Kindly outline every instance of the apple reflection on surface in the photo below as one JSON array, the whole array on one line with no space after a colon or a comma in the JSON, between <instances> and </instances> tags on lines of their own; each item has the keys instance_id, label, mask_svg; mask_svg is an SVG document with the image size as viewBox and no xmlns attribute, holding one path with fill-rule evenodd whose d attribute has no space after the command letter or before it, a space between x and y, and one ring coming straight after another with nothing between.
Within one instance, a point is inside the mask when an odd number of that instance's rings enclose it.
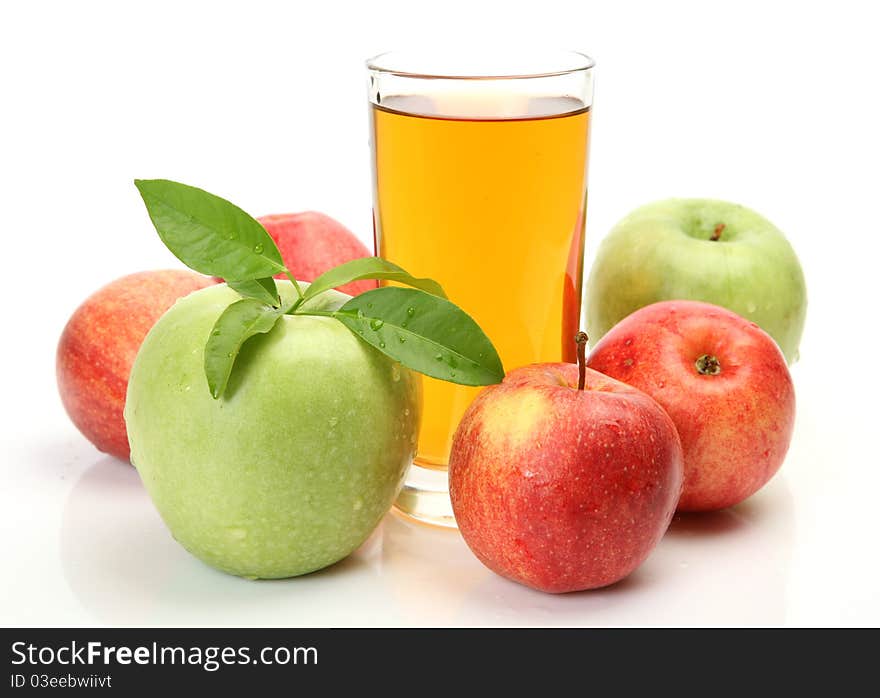
<instances>
[{"instance_id":1,"label":"apple reflection on surface","mask_svg":"<svg viewBox=\"0 0 880 698\"><path fill-rule=\"evenodd\" d=\"M286 580L251 582L218 572L198 561L173 540L147 496L134 469L106 456L87 469L73 487L64 508L60 541L62 565L69 588L97 622L113 625L252 625L259 626L358 625L469 626L492 625L776 625L785 621L785 597L794 540L793 501L784 476L777 476L765 489L740 506L714 513L678 516L648 560L628 578L606 589L562 595L539 593L493 574L474 557L457 531L433 528L389 516L353 555L321 572Z\"/></svg>"},{"instance_id":2,"label":"apple reflection on surface","mask_svg":"<svg viewBox=\"0 0 880 698\"><path fill-rule=\"evenodd\" d=\"M68 584L84 606L103 623L120 624L143 621L148 617L153 603L153 592L167 585L176 567L185 562L185 552L176 550L161 522L157 525L158 515L150 505L135 469L111 457L104 457L86 470L73 487L65 505L61 529L61 560ZM140 589L140 593L131 593L132 588Z\"/></svg>"},{"instance_id":3,"label":"apple reflection on surface","mask_svg":"<svg viewBox=\"0 0 880 698\"><path fill-rule=\"evenodd\" d=\"M784 479L778 476L761 492L739 506L713 513L677 515L656 549L639 569L621 582L603 589L556 596L535 592L498 577L489 577L470 589L460 605L461 616L456 621L506 625L778 625L785 621L785 598L795 534L792 496Z\"/></svg>"},{"instance_id":4,"label":"apple reflection on surface","mask_svg":"<svg viewBox=\"0 0 880 698\"><path fill-rule=\"evenodd\" d=\"M113 625L237 625L273 626L381 624L388 601L381 586L377 584L382 540L381 525L353 555L326 569L306 576L274 581L248 581L214 570L189 554L173 539L142 486L136 469L106 456L87 469L71 489L63 514L60 544L62 566L68 585L83 606L98 622ZM364 608L363 617L356 616L342 603L330 603L344 597L356 583Z\"/></svg>"},{"instance_id":5,"label":"apple reflection on surface","mask_svg":"<svg viewBox=\"0 0 880 698\"><path fill-rule=\"evenodd\" d=\"M382 552L382 573L393 599L399 607L399 611L407 624L418 626L441 626L467 624L469 619L462 613L462 606L475 588L494 575L478 561L467 547L457 530L431 526L414 522L396 513L385 518Z\"/></svg>"}]
</instances>

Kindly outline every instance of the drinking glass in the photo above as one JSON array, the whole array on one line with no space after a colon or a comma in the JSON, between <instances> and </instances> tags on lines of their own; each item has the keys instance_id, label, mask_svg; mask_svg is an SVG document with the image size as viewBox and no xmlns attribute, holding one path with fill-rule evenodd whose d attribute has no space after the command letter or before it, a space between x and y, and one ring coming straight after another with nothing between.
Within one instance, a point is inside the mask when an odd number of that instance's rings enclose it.
<instances>
[{"instance_id":1,"label":"drinking glass","mask_svg":"<svg viewBox=\"0 0 880 698\"><path fill-rule=\"evenodd\" d=\"M593 73L593 60L577 52L514 53L382 54L368 61L376 253L418 277L430 277L442 284L449 298L476 320L496 346L506 370L534 362L574 361L580 312ZM395 507L418 521L454 527L446 471L453 434L465 410L480 390L425 377L422 425L413 464Z\"/></svg>"}]
</instances>

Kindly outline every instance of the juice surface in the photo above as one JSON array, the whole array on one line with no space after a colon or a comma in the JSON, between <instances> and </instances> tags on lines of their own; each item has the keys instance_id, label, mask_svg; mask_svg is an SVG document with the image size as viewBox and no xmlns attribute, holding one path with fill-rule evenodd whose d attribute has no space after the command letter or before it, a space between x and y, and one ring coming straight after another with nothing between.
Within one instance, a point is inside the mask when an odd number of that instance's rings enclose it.
<instances>
[{"instance_id":1,"label":"juice surface","mask_svg":"<svg viewBox=\"0 0 880 698\"><path fill-rule=\"evenodd\" d=\"M420 115L396 110L393 98L371 108L375 156L374 215L377 253L417 276L432 277L442 284L450 299L471 315L486 332L498 350L506 370L534 362L574 360L574 337L579 324L586 190L586 172L590 114L579 101L568 98L533 100L521 118L448 118L431 113L430 103L419 102ZM426 467L445 468L453 434L462 415L479 390L425 377L423 418L416 463ZM405 98L399 98L400 107L409 107Z\"/></svg>"}]
</instances>

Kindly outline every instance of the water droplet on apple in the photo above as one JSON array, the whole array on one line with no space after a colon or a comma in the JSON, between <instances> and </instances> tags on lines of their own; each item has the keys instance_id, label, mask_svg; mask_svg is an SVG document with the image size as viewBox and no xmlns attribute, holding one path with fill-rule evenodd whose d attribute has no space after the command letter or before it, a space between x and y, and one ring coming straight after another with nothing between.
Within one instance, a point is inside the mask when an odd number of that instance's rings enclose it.
<instances>
[{"instance_id":1,"label":"water droplet on apple","mask_svg":"<svg viewBox=\"0 0 880 698\"><path fill-rule=\"evenodd\" d=\"M228 233L226 237L227 240L233 240L237 238L237 233L233 231L233 232Z\"/></svg>"},{"instance_id":2,"label":"water droplet on apple","mask_svg":"<svg viewBox=\"0 0 880 698\"><path fill-rule=\"evenodd\" d=\"M407 408L405 408L404 413L407 416L409 416L410 412L411 411Z\"/></svg>"},{"instance_id":3,"label":"water droplet on apple","mask_svg":"<svg viewBox=\"0 0 880 698\"><path fill-rule=\"evenodd\" d=\"M212 335L215 336L219 336L221 333L222 332L218 329L216 329L212 331Z\"/></svg>"},{"instance_id":4,"label":"water droplet on apple","mask_svg":"<svg viewBox=\"0 0 880 698\"><path fill-rule=\"evenodd\" d=\"M441 353L440 355L439 353L434 356L435 360L440 361L442 361L443 357Z\"/></svg>"},{"instance_id":5,"label":"water droplet on apple","mask_svg":"<svg viewBox=\"0 0 880 698\"><path fill-rule=\"evenodd\" d=\"M380 341L379 346L381 348L385 348L386 345L384 341Z\"/></svg>"},{"instance_id":6,"label":"water droplet on apple","mask_svg":"<svg viewBox=\"0 0 880 698\"><path fill-rule=\"evenodd\" d=\"M393 364L391 368L391 374L393 382L399 382L401 375L399 366L397 364Z\"/></svg>"},{"instance_id":7,"label":"water droplet on apple","mask_svg":"<svg viewBox=\"0 0 880 698\"><path fill-rule=\"evenodd\" d=\"M415 313L415 308L413 307L408 307L406 312L409 316L413 316Z\"/></svg>"},{"instance_id":8,"label":"water droplet on apple","mask_svg":"<svg viewBox=\"0 0 880 698\"><path fill-rule=\"evenodd\" d=\"M354 500L353 505L353 510L356 511L360 510L363 506L363 501L359 498L358 498Z\"/></svg>"},{"instance_id":9,"label":"water droplet on apple","mask_svg":"<svg viewBox=\"0 0 880 698\"><path fill-rule=\"evenodd\" d=\"M377 331L384 326L384 321L380 319L374 319L370 321L370 329Z\"/></svg>"},{"instance_id":10,"label":"water droplet on apple","mask_svg":"<svg viewBox=\"0 0 880 698\"><path fill-rule=\"evenodd\" d=\"M755 303L750 301L747 305L747 312L751 314L752 313L756 312L757 308L756 304Z\"/></svg>"},{"instance_id":11,"label":"water droplet on apple","mask_svg":"<svg viewBox=\"0 0 880 698\"><path fill-rule=\"evenodd\" d=\"M258 254L262 253L264 248L262 243L258 243L254 246L253 251Z\"/></svg>"},{"instance_id":12,"label":"water droplet on apple","mask_svg":"<svg viewBox=\"0 0 880 698\"><path fill-rule=\"evenodd\" d=\"M399 343L403 344L404 343L406 342L406 337L402 336L398 336Z\"/></svg>"}]
</instances>

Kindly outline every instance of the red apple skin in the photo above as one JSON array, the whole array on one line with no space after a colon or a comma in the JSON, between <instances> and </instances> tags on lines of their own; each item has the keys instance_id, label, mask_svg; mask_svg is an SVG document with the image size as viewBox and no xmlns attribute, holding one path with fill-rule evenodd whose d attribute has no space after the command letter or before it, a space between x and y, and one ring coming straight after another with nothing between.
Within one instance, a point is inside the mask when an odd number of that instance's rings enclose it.
<instances>
[{"instance_id":1,"label":"red apple skin","mask_svg":"<svg viewBox=\"0 0 880 698\"><path fill-rule=\"evenodd\" d=\"M145 336L162 314L179 298L215 283L211 278L186 270L159 270L135 273L120 278L103 287L88 298L76 309L63 330L56 352L56 377L61 400L70 418L82 434L100 450L123 460L129 460L129 445L123 415L128 380L132 364Z\"/></svg>"},{"instance_id":2,"label":"red apple skin","mask_svg":"<svg viewBox=\"0 0 880 698\"><path fill-rule=\"evenodd\" d=\"M645 560L667 529L678 502L683 478L681 445L675 428L667 414L648 395L587 368L584 391L577 390L578 368L573 364L534 364L510 372L501 384L484 389L466 412L454 436L449 466L450 495L458 527L468 546L487 567L502 576L541 591L559 593L603 587L625 578Z\"/></svg>"},{"instance_id":3,"label":"red apple skin","mask_svg":"<svg viewBox=\"0 0 880 698\"><path fill-rule=\"evenodd\" d=\"M648 393L669 413L679 432L684 452L685 481L679 511L711 511L735 505L759 490L779 470L790 444L795 418L795 391L783 354L770 336L753 323L722 307L695 301L665 301L646 306L623 319L599 341L588 358L588 366ZM703 355L716 356L722 369L717 375L702 375L694 363Z\"/></svg>"},{"instance_id":4,"label":"red apple skin","mask_svg":"<svg viewBox=\"0 0 880 698\"><path fill-rule=\"evenodd\" d=\"M371 252L360 242L350 230L334 219L322 213L308 211L299 213L266 215L258 219L268 232L276 244L286 265L297 280L312 281L324 272L338 265L355 259L372 256ZM337 289L352 296L378 287L378 282L374 280L363 280L348 283ZM288 278L283 273L275 278Z\"/></svg>"}]
</instances>

